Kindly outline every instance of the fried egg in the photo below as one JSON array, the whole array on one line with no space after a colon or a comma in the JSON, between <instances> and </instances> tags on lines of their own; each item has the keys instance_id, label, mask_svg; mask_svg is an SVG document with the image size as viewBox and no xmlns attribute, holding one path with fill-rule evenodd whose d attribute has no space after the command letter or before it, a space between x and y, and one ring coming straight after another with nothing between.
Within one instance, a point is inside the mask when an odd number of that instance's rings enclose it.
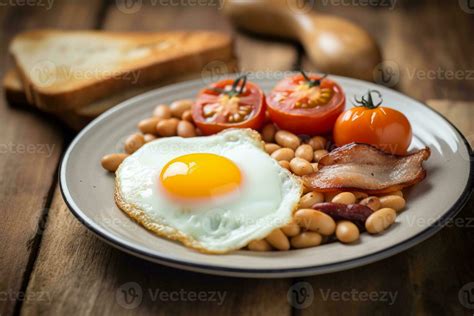
<instances>
[{"instance_id":1,"label":"fried egg","mask_svg":"<svg viewBox=\"0 0 474 316\"><path fill-rule=\"evenodd\" d=\"M123 161L116 173L115 201L122 210L149 230L160 236L179 241L189 247L208 253L224 253L244 247L251 241L264 238L273 230L290 222L300 197L302 188L301 181L281 166L264 151L263 144L258 133L250 129L231 129L212 136L188 138L175 137L163 138L146 144Z\"/></svg>"}]
</instances>

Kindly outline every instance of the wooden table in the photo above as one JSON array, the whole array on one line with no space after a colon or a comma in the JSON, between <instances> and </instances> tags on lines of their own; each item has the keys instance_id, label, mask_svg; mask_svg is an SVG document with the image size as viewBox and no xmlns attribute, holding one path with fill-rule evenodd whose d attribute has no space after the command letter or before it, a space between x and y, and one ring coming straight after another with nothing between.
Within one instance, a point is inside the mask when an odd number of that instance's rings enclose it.
<instances>
[{"instance_id":1,"label":"wooden table","mask_svg":"<svg viewBox=\"0 0 474 316\"><path fill-rule=\"evenodd\" d=\"M1 209L0 232L0 315L23 314L161 314L257 314L282 315L337 314L341 315L394 313L413 314L473 314L474 310L464 307L457 297L462 286L474 280L472 248L474 239L474 202L473 198L457 217L463 220L446 228L425 242L405 252L373 264L343 272L305 278L266 280L225 278L185 272L150 263L121 252L99 240L74 218L67 209L58 190L57 171L61 156L73 135L48 116L8 106L4 100L0 100L1 177L0 184ZM474 137L474 67L472 31L474 27L474 16L462 10L456 1L400 1L393 8L364 6L365 1L352 1L350 7L347 1L318 1L317 9L347 17L370 30L380 43L387 61L395 70L397 89L420 100L436 100L428 102L449 118L473 143ZM313 69L301 48L294 43L269 40L234 31L215 5L197 6L186 5L180 8L173 5L157 6L158 1L142 1L142 7L135 13L125 13L115 1L54 1L51 6L45 0L34 3L45 5L25 5L24 0L0 7L1 33L1 75L10 64L6 48L13 35L21 31L42 27L57 27L69 29L144 30L154 31L176 29L216 29L235 33L236 48L242 70L270 70ZM290 286L302 281L298 286L313 286L314 300L305 308L297 303L289 304L287 298ZM133 298L130 288L138 285L142 290L142 300L137 304L124 301L123 290ZM450 80L446 73L460 71L461 77ZM223 301L211 300L211 293L225 295ZM22 145L36 148L28 153L20 150ZM381 296L389 294L396 297L393 302ZM46 153L39 149L49 145L52 152ZM172 293L185 293L175 301ZM201 292L208 294L193 300Z\"/></svg>"}]
</instances>

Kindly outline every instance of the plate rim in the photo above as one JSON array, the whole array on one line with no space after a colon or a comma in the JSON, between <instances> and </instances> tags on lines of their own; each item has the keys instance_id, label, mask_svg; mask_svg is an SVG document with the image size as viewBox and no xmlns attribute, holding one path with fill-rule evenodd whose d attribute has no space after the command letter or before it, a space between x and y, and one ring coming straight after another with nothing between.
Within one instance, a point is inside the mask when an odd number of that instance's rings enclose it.
<instances>
[{"instance_id":1,"label":"plate rim","mask_svg":"<svg viewBox=\"0 0 474 316\"><path fill-rule=\"evenodd\" d=\"M64 166L71 153L72 149L83 135L105 116L117 111L131 103L154 93L158 90L182 88L187 85L192 85L201 80L195 79L169 85L154 89L121 102L96 118L78 133L68 146L61 160L58 175L58 179L61 195L71 213L86 227L102 240L115 247L125 252L150 261L177 268L203 273L236 277L274 278L283 277L315 275L345 270L375 262L399 253L410 248L432 236L443 228L448 221L456 216L467 203L473 190L474 172L474 152L463 133L441 113L417 99L385 86L380 86L420 104L444 120L455 130L467 149L469 156L469 175L465 186L461 194L454 204L438 219L425 229L412 237L399 243L379 251L356 258L322 265L282 269L261 269L221 267L189 262L184 260L147 252L130 245L104 230L90 220L74 202L68 191ZM379 85L374 83L362 80L340 76L330 75L336 80L340 79L352 81L360 84ZM225 76L231 77L237 74L229 74Z\"/></svg>"}]
</instances>

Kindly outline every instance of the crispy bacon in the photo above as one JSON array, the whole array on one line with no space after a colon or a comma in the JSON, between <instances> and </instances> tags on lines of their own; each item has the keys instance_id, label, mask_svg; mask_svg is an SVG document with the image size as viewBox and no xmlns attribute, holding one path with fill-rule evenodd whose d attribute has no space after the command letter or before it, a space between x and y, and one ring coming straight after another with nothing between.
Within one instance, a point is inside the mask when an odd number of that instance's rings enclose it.
<instances>
[{"instance_id":1,"label":"crispy bacon","mask_svg":"<svg viewBox=\"0 0 474 316\"><path fill-rule=\"evenodd\" d=\"M315 173L303 177L304 184L313 190L322 192L345 191L361 191L372 194L378 194L396 191L415 184L419 182L425 178L426 172L422 166L422 162L430 157L430 148L425 148L405 156L397 156L386 153L372 146L365 144L351 143L338 148L334 150L319 160L318 164L319 170Z\"/></svg>"}]
</instances>

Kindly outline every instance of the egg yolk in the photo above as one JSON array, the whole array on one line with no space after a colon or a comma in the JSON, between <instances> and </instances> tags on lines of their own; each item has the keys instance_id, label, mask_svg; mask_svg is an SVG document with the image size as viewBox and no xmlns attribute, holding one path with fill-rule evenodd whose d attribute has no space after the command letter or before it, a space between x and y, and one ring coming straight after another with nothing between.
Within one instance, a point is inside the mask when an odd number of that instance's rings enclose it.
<instances>
[{"instance_id":1,"label":"egg yolk","mask_svg":"<svg viewBox=\"0 0 474 316\"><path fill-rule=\"evenodd\" d=\"M236 164L227 158L219 155L207 153L194 153L180 156L168 162L161 171L160 178L161 183L167 192L178 197L185 198L209 198L225 194L235 190L240 186L242 179L240 171Z\"/></svg>"}]
</instances>

